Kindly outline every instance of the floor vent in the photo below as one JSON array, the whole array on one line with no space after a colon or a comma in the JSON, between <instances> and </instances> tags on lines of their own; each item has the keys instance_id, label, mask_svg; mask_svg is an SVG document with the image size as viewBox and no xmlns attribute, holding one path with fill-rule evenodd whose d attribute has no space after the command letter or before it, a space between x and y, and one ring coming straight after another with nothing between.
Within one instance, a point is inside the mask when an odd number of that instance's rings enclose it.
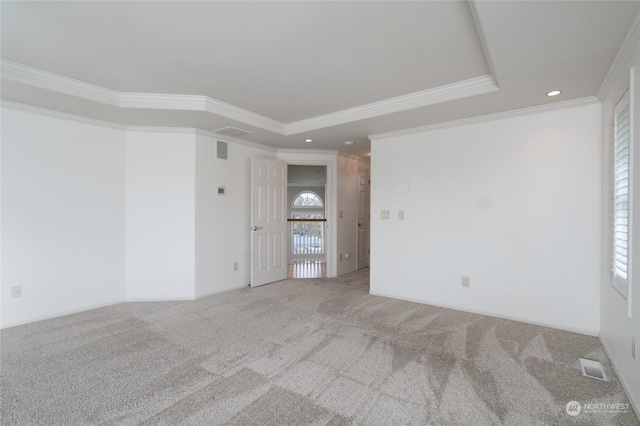
<instances>
[{"instance_id":1,"label":"floor vent","mask_svg":"<svg viewBox=\"0 0 640 426\"><path fill-rule=\"evenodd\" d=\"M579 359L583 375L592 378L600 380L609 381L600 362L581 358Z\"/></svg>"},{"instance_id":2,"label":"floor vent","mask_svg":"<svg viewBox=\"0 0 640 426\"><path fill-rule=\"evenodd\" d=\"M230 127L226 127L215 130L212 132L221 135L233 137L240 137L245 136L251 134L251 132L247 131L237 128L229 126Z\"/></svg>"}]
</instances>

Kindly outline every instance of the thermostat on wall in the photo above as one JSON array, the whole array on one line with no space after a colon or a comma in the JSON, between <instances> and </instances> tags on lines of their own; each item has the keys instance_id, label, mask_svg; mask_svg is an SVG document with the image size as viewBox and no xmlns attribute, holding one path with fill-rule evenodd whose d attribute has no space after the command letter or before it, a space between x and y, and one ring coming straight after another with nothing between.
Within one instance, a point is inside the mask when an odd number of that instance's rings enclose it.
<instances>
[{"instance_id":1,"label":"thermostat on wall","mask_svg":"<svg viewBox=\"0 0 640 426\"><path fill-rule=\"evenodd\" d=\"M217 194L220 195L225 195L225 187L218 187L217 190Z\"/></svg>"}]
</instances>

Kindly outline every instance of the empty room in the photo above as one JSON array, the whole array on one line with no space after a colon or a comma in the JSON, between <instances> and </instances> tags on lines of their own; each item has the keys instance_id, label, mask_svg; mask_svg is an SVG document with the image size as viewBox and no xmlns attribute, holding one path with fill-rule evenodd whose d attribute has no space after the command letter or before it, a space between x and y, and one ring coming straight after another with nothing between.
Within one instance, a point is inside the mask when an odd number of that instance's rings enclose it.
<instances>
[{"instance_id":1,"label":"empty room","mask_svg":"<svg viewBox=\"0 0 640 426\"><path fill-rule=\"evenodd\" d=\"M640 1L1 1L0 6L0 424L12 425L640 425Z\"/></svg>"}]
</instances>

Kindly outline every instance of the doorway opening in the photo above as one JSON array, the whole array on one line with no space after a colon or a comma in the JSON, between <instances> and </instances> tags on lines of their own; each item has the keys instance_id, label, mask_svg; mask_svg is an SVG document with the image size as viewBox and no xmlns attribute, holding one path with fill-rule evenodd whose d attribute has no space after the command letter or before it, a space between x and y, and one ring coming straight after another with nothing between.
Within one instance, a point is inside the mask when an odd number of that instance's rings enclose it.
<instances>
[{"instance_id":1,"label":"doorway opening","mask_svg":"<svg viewBox=\"0 0 640 426\"><path fill-rule=\"evenodd\" d=\"M326 266L327 260L327 227L325 193L327 181L327 166L299 165L288 165L288 226L289 242L288 265L288 278L323 278L327 276Z\"/></svg>"}]
</instances>

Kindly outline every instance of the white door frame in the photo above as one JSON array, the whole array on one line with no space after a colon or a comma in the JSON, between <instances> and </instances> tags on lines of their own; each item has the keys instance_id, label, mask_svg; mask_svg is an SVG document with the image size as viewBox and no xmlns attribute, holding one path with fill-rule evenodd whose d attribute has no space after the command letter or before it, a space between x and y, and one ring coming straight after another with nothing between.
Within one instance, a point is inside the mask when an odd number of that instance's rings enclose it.
<instances>
[{"instance_id":1,"label":"white door frame","mask_svg":"<svg viewBox=\"0 0 640 426\"><path fill-rule=\"evenodd\" d=\"M279 151L277 156L279 161L283 161L291 165L326 166L327 176L325 191L325 216L327 220L326 225L326 265L327 277L332 278L337 277L337 264L334 260L334 253L337 253L337 233L336 218L337 214L336 210L337 202L337 151L334 153L321 153L293 151Z\"/></svg>"},{"instance_id":2,"label":"white door frame","mask_svg":"<svg viewBox=\"0 0 640 426\"><path fill-rule=\"evenodd\" d=\"M358 176L357 191L359 197L362 184L361 181L362 176L366 176L367 181L366 186L366 198L365 219L361 218L363 212L361 210L360 200L358 198L357 225L357 252L356 267L358 270L370 266L370 197L371 190L370 183L370 170L359 168L358 171ZM362 231L365 231L366 243L366 247L362 248L361 245ZM361 256L361 251L362 249L366 250L366 256Z\"/></svg>"}]
</instances>

